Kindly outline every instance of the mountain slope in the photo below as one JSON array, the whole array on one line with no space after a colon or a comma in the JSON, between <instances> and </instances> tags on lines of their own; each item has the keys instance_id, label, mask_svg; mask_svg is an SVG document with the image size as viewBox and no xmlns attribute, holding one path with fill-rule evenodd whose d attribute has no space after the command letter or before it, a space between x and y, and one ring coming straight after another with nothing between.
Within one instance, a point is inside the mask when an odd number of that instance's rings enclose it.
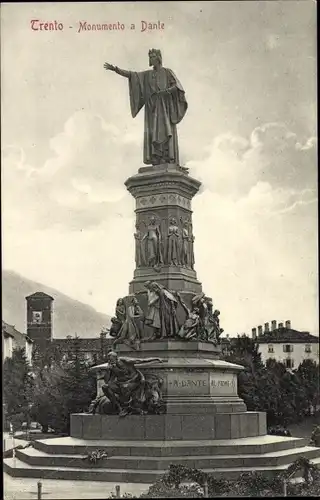
<instances>
[{"instance_id":1,"label":"mountain slope","mask_svg":"<svg viewBox=\"0 0 320 500\"><path fill-rule=\"evenodd\" d=\"M67 296L56 290L23 277L13 271L3 270L2 275L2 319L8 323L14 325L20 332L26 332L26 302L25 297L38 291L46 293L50 295L55 299L53 305L53 334L54 338L64 338L68 335L72 335L76 334L81 337L90 338L99 336L102 327L110 326L110 316L97 312L95 309L88 305L75 300Z\"/></svg>"}]
</instances>

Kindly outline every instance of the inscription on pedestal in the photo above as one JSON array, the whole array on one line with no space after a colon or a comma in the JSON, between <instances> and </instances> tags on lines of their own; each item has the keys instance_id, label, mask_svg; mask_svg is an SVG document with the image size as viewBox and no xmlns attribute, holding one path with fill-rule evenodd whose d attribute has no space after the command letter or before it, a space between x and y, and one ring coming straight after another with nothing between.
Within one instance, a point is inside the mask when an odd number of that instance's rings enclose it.
<instances>
[{"instance_id":1,"label":"inscription on pedestal","mask_svg":"<svg viewBox=\"0 0 320 500\"><path fill-rule=\"evenodd\" d=\"M167 381L167 390L169 394L198 395L202 395L209 394L208 383L209 381L208 374L203 373L195 374L169 374Z\"/></svg>"},{"instance_id":2,"label":"inscription on pedestal","mask_svg":"<svg viewBox=\"0 0 320 500\"><path fill-rule=\"evenodd\" d=\"M222 374L210 375L205 373L193 374L169 374L167 380L167 388L168 394L195 395L228 396L237 396L237 391L236 376L233 374Z\"/></svg>"},{"instance_id":3,"label":"inscription on pedestal","mask_svg":"<svg viewBox=\"0 0 320 500\"><path fill-rule=\"evenodd\" d=\"M210 379L210 394L218 396L237 396L237 376L234 374L226 374L222 373L218 375L211 374Z\"/></svg>"}]
</instances>

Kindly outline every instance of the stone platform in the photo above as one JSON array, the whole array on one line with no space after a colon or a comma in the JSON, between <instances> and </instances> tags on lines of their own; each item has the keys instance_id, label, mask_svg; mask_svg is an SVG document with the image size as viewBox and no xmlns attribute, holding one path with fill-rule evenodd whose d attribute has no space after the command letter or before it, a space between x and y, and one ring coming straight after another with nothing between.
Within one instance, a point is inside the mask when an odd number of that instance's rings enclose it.
<instances>
[{"instance_id":1,"label":"stone platform","mask_svg":"<svg viewBox=\"0 0 320 500\"><path fill-rule=\"evenodd\" d=\"M308 446L308 439L290 438L263 435L249 438L222 440L174 440L170 441L152 440L128 440L127 438L119 440L88 440L69 437L36 441L33 448L18 450L15 465L12 459L4 459L4 471L12 476L54 479L142 483L151 484L166 472L170 464L181 464L213 474L218 478L235 479L244 472L260 471L269 475L277 474L300 456L307 458L316 464L320 462L320 449ZM89 465L84 459L88 452L99 449L108 452L108 458L96 465Z\"/></svg>"}]
</instances>

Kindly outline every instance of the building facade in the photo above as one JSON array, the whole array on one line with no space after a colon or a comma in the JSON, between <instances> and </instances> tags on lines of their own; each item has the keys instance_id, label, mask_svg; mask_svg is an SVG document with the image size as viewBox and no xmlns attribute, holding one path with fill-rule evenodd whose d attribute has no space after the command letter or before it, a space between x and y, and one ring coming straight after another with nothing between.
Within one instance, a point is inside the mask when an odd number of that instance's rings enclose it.
<instances>
[{"instance_id":1,"label":"building facade","mask_svg":"<svg viewBox=\"0 0 320 500\"><path fill-rule=\"evenodd\" d=\"M261 354L261 358L264 363L270 358L282 363L289 369L296 369L304 360L309 359L319 364L319 337L312 335L306 331L300 331L292 328L290 319L283 323L277 323L274 319L270 324L266 323L257 327L252 329L252 338L256 340Z\"/></svg>"},{"instance_id":2,"label":"building facade","mask_svg":"<svg viewBox=\"0 0 320 500\"><path fill-rule=\"evenodd\" d=\"M3 363L6 358L11 358L15 348L24 348L25 350L27 360L31 365L32 361L33 342L27 335L16 330L14 326L2 321L2 357Z\"/></svg>"}]
</instances>

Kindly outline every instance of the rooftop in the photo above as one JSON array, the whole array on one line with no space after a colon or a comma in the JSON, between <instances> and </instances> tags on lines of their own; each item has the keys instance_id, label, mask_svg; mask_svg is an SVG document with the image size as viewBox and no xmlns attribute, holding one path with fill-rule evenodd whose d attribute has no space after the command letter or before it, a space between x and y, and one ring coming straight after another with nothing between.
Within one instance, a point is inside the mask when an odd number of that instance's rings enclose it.
<instances>
[{"instance_id":1,"label":"rooftop","mask_svg":"<svg viewBox=\"0 0 320 500\"><path fill-rule=\"evenodd\" d=\"M270 343L319 343L319 337L311 334L306 331L299 331L291 328L283 327L279 327L271 331L265 332L256 338L256 342L259 344Z\"/></svg>"},{"instance_id":2,"label":"rooftop","mask_svg":"<svg viewBox=\"0 0 320 500\"><path fill-rule=\"evenodd\" d=\"M99 337L91 338L86 338L78 337L79 343L79 347L80 351L95 351L100 349L101 347L101 340L100 335ZM71 342L75 340L74 336L70 339L66 338L53 338L52 340L55 344L56 345L62 348L66 346L66 342L71 341ZM107 336L104 340L105 344L107 345L112 343L114 339L112 339L112 337Z\"/></svg>"},{"instance_id":3,"label":"rooftop","mask_svg":"<svg viewBox=\"0 0 320 500\"><path fill-rule=\"evenodd\" d=\"M54 300L55 299L51 296L43 292L36 292L26 297L26 299L33 298L40 298L38 299L48 298L52 300Z\"/></svg>"},{"instance_id":4,"label":"rooftop","mask_svg":"<svg viewBox=\"0 0 320 500\"><path fill-rule=\"evenodd\" d=\"M5 336L11 336L15 341L19 347L25 347L25 343L26 341L30 342L34 342L24 333L22 333L17 330L16 329L14 325L10 325L4 321L2 319L2 334Z\"/></svg>"}]
</instances>

